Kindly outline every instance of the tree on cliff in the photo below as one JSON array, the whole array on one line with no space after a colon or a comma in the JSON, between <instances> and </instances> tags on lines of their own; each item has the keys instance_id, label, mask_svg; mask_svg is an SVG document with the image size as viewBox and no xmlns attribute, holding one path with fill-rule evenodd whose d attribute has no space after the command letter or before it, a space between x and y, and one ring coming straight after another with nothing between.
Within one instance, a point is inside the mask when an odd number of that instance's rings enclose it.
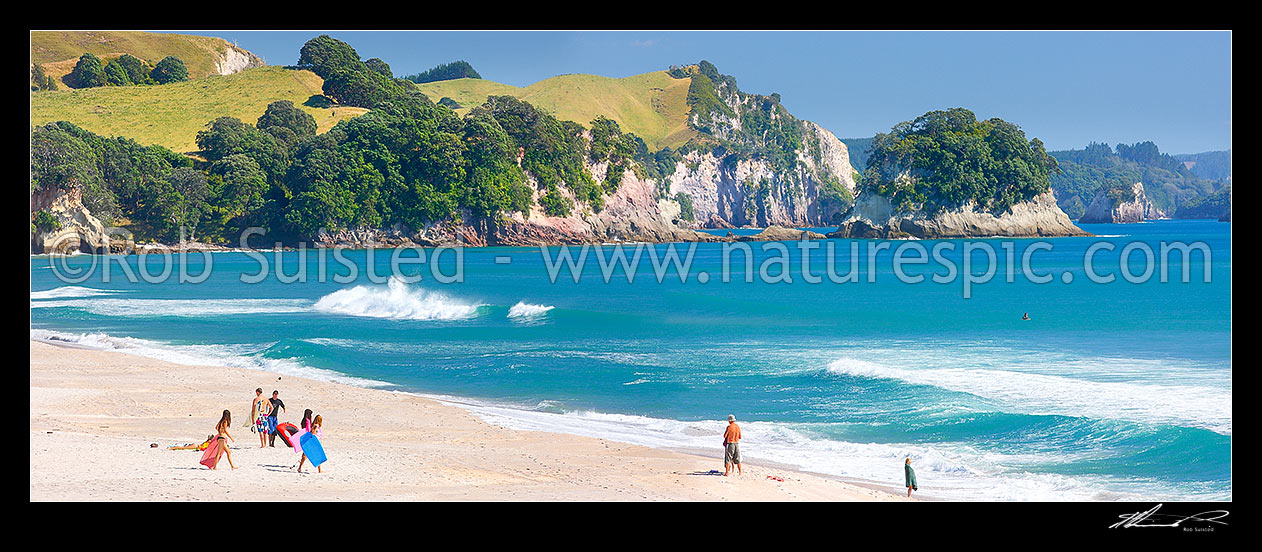
<instances>
[{"instance_id":1,"label":"tree on cliff","mask_svg":"<svg viewBox=\"0 0 1262 552\"><path fill-rule=\"evenodd\" d=\"M1027 141L1022 130L1014 124L997 118L979 122L973 112L963 108L954 108L943 111L931 111L913 120L895 125L889 134L877 134L873 140L864 175L865 187L887 197L900 206L923 204L929 209L956 207L972 201L984 209L1002 211L1021 201L1028 200L1049 189L1049 175L1058 170L1056 163L1038 139Z\"/></svg>"}]
</instances>

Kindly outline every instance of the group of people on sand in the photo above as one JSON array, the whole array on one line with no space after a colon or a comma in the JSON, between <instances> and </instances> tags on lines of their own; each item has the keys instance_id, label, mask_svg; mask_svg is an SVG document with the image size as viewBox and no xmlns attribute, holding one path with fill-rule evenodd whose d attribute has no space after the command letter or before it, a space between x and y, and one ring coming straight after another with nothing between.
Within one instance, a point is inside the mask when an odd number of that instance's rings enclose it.
<instances>
[{"instance_id":1,"label":"group of people on sand","mask_svg":"<svg viewBox=\"0 0 1262 552\"><path fill-rule=\"evenodd\" d=\"M295 451L302 455L295 467L299 473L308 461L322 473L322 465L326 459L319 438L322 434L323 419L321 415L313 415L312 409L305 409L300 430L292 424L278 422L278 413L287 411L283 401L279 397L279 391L273 390L271 398L264 398L262 388L257 388L251 407L252 418L243 424L258 434L261 448L273 447L277 435ZM229 430L232 423L231 410L224 410L215 428L216 433L208 437L207 442L193 448L192 444L171 449L189 450L193 449L205 451L199 463L216 470L221 459L226 456L232 469L238 468L232 461L229 442L236 443ZM313 458L308 458L307 452L313 453Z\"/></svg>"},{"instance_id":2,"label":"group of people on sand","mask_svg":"<svg viewBox=\"0 0 1262 552\"><path fill-rule=\"evenodd\" d=\"M724 458L724 477L729 476L734 465L739 475L742 475L739 442L742 438L741 429L737 423L734 415L729 414L727 418L728 424L723 436ZM919 491L915 473L911 465L911 457L906 457L904 466L905 484L907 491L907 497L911 496L913 490Z\"/></svg>"}]
</instances>

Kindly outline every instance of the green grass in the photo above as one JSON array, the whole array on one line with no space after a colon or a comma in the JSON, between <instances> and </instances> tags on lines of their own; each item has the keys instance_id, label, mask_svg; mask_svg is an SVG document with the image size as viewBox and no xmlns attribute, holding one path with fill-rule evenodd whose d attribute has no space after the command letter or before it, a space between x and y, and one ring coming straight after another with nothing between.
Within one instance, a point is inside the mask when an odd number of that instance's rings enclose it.
<instances>
[{"instance_id":1,"label":"green grass","mask_svg":"<svg viewBox=\"0 0 1262 552\"><path fill-rule=\"evenodd\" d=\"M690 79L674 79L662 71L621 78L612 78L593 75L575 74L553 77L522 88L506 85L483 79L461 79L416 85L435 102L444 97L450 97L462 106L457 112L463 115L473 107L484 102L488 95L510 95L528 102L560 119L574 121L586 126L598 116L602 115L618 122L624 132L632 132L643 139L652 151L668 146L677 149L696 134L687 126L688 108L686 101Z\"/></svg>"},{"instance_id":2,"label":"green grass","mask_svg":"<svg viewBox=\"0 0 1262 552\"><path fill-rule=\"evenodd\" d=\"M191 80L215 74L215 63L230 44L225 39L214 37L128 31L32 31L30 35L31 49L31 62L43 65L47 74L57 79L61 87L66 87L60 79L71 71L80 56L85 53L91 53L107 61L127 53L153 64L170 55L180 58L186 65Z\"/></svg>"},{"instance_id":3,"label":"green grass","mask_svg":"<svg viewBox=\"0 0 1262 552\"><path fill-rule=\"evenodd\" d=\"M303 105L311 96L320 94L323 81L313 73L271 66L249 69L233 75L217 76L157 86L104 87L78 90L65 90L31 93L31 125L39 125L54 121L65 120L103 136L125 136L145 145L158 144L179 152L196 152L196 133L216 117L233 116L252 125L272 101L289 100L314 117L318 125L318 132L325 132L338 122L365 113L367 109L347 107L316 108Z\"/></svg>"}]
</instances>

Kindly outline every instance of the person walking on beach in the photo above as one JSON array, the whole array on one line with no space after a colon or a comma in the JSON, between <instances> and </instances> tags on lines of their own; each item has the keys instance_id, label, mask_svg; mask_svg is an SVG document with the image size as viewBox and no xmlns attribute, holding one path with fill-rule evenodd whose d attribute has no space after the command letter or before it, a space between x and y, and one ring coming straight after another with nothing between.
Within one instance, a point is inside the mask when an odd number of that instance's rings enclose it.
<instances>
[{"instance_id":1,"label":"person walking on beach","mask_svg":"<svg viewBox=\"0 0 1262 552\"><path fill-rule=\"evenodd\" d=\"M250 409L251 417L243 423L242 427L253 426L256 420L253 415L257 410L259 401L262 400L262 388L256 388L256 394L252 402Z\"/></svg>"},{"instance_id":2,"label":"person walking on beach","mask_svg":"<svg viewBox=\"0 0 1262 552\"><path fill-rule=\"evenodd\" d=\"M741 432L740 427L736 424L734 415L729 415L728 420L729 424L724 434L724 461L725 469L724 476L729 476L733 463L738 471L738 475L742 475L739 443L741 436Z\"/></svg>"},{"instance_id":3,"label":"person walking on beach","mask_svg":"<svg viewBox=\"0 0 1262 552\"><path fill-rule=\"evenodd\" d=\"M319 458L312 458L312 465L317 468L318 473L322 473L322 463L324 462L322 445L321 447L318 438L322 433L321 429L323 420L320 415L316 415L305 428L312 436L311 438L315 440L315 445ZM301 473L301 469L308 458L304 451L297 468L297 472Z\"/></svg>"},{"instance_id":4,"label":"person walking on beach","mask_svg":"<svg viewBox=\"0 0 1262 552\"><path fill-rule=\"evenodd\" d=\"M271 411L271 403L266 399L262 397L262 388L256 388L256 396L252 404L253 424L251 431L258 433L260 440L260 448L267 447L267 420Z\"/></svg>"},{"instance_id":5,"label":"person walking on beach","mask_svg":"<svg viewBox=\"0 0 1262 552\"><path fill-rule=\"evenodd\" d=\"M285 406L282 400L278 399L278 390L274 390L270 399L268 399L271 409L267 423L268 433L269 436L268 441L269 446L274 447L274 443L277 435L278 417L278 411L285 410Z\"/></svg>"},{"instance_id":6,"label":"person walking on beach","mask_svg":"<svg viewBox=\"0 0 1262 552\"><path fill-rule=\"evenodd\" d=\"M304 410L303 418L299 424L299 431L296 433L290 436L293 450L297 453L302 454L302 450L299 439L304 434L308 432L312 422L313 411L309 408ZM291 468L299 466L297 465L292 465Z\"/></svg>"},{"instance_id":7,"label":"person walking on beach","mask_svg":"<svg viewBox=\"0 0 1262 552\"><path fill-rule=\"evenodd\" d=\"M235 441L228 431L231 424L231 415L229 410L224 410L220 420L216 426L218 446L218 451L213 465L210 469L216 469L221 458L226 454L231 468L235 470L237 467L233 464L228 444L228 440Z\"/></svg>"},{"instance_id":8,"label":"person walking on beach","mask_svg":"<svg viewBox=\"0 0 1262 552\"><path fill-rule=\"evenodd\" d=\"M908 492L907 496L910 497L914 489L918 491L918 487L915 472L911 465L911 460L908 456L905 461L905 484Z\"/></svg>"}]
</instances>

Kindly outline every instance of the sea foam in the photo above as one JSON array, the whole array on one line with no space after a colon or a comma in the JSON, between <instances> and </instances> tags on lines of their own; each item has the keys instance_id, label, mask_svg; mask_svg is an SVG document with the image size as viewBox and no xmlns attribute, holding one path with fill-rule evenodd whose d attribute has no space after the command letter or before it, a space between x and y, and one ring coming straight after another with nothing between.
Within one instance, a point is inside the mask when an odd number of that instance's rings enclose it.
<instances>
[{"instance_id":1,"label":"sea foam","mask_svg":"<svg viewBox=\"0 0 1262 552\"><path fill-rule=\"evenodd\" d=\"M114 294L130 292L134 290L110 290L76 286L64 286L53 289L40 291L32 291L29 297L33 300L94 297L106 296Z\"/></svg>"},{"instance_id":2,"label":"sea foam","mask_svg":"<svg viewBox=\"0 0 1262 552\"><path fill-rule=\"evenodd\" d=\"M310 309L310 301L305 299L133 299L80 297L72 299L31 301L31 308L72 308L79 309L101 316L134 317L160 316L193 317L256 314L276 314L306 312Z\"/></svg>"},{"instance_id":3,"label":"sea foam","mask_svg":"<svg viewBox=\"0 0 1262 552\"><path fill-rule=\"evenodd\" d=\"M101 333L63 333L40 329L30 329L30 338L34 340L74 345L85 348L118 352L190 366L224 366L258 370L296 377L347 384L363 387L383 387L393 385L387 382L348 376L337 372L308 366L293 358L272 358L261 355L273 344L198 345L176 345L138 338L114 336Z\"/></svg>"},{"instance_id":4,"label":"sea foam","mask_svg":"<svg viewBox=\"0 0 1262 552\"><path fill-rule=\"evenodd\" d=\"M359 286L334 292L321 298L315 303L314 308L319 311L354 316L394 319L423 320L458 320L473 317L482 305L462 301L443 294L418 288L412 290L400 279L392 276L386 288L365 286Z\"/></svg>"},{"instance_id":5,"label":"sea foam","mask_svg":"<svg viewBox=\"0 0 1262 552\"><path fill-rule=\"evenodd\" d=\"M519 301L510 308L507 315L508 318L537 318L543 316L549 311L555 308L554 306L533 304Z\"/></svg>"},{"instance_id":6,"label":"sea foam","mask_svg":"<svg viewBox=\"0 0 1262 552\"><path fill-rule=\"evenodd\" d=\"M1168 385L1112 381L1093 381L1068 377L991 369L959 368L899 368L848 357L835 360L826 367L827 373L867 378L882 378L966 393L998 402L1016 412L1115 419L1154 424L1170 424L1204 428L1226 435L1231 435L1231 392L1202 386Z\"/></svg>"}]
</instances>

